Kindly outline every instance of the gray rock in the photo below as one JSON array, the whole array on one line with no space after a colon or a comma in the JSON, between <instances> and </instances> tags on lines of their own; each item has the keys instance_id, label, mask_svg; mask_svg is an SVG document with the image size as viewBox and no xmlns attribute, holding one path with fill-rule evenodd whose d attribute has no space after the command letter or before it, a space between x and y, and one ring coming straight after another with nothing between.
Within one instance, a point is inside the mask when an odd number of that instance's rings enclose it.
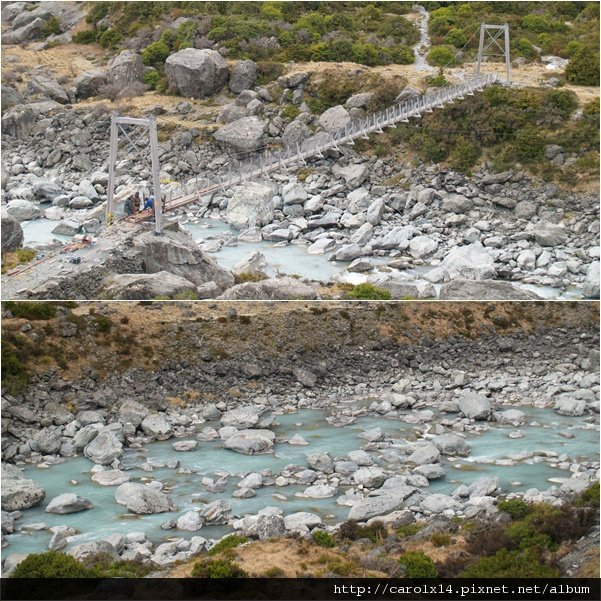
<instances>
[{"instance_id":1,"label":"gray rock","mask_svg":"<svg viewBox=\"0 0 601 601\"><path fill-rule=\"evenodd\" d=\"M6 208L6 210L12 218L20 222L35 219L41 216L41 211L39 207L30 201L20 199L16 199L9 202Z\"/></svg>"},{"instance_id":2,"label":"gray rock","mask_svg":"<svg viewBox=\"0 0 601 601\"><path fill-rule=\"evenodd\" d=\"M268 128L268 123L256 116L249 116L232 122L225 125L219 129L214 133L214 138L227 150L231 149L237 152L247 154L252 153L258 149L263 145L265 136Z\"/></svg>"},{"instance_id":3,"label":"gray rock","mask_svg":"<svg viewBox=\"0 0 601 601\"><path fill-rule=\"evenodd\" d=\"M196 531L202 528L203 522L201 517L198 511L193 510L184 514L178 518L176 526L179 530Z\"/></svg>"},{"instance_id":4,"label":"gray rock","mask_svg":"<svg viewBox=\"0 0 601 601\"><path fill-rule=\"evenodd\" d=\"M432 442L440 452L442 455L459 456L468 456L470 453L470 447L462 437L452 433L446 433L433 437Z\"/></svg>"},{"instance_id":5,"label":"gray rock","mask_svg":"<svg viewBox=\"0 0 601 601\"><path fill-rule=\"evenodd\" d=\"M71 236L75 235L80 232L81 227L80 223L74 220L62 220L52 231L53 234L57 234Z\"/></svg>"},{"instance_id":6,"label":"gray rock","mask_svg":"<svg viewBox=\"0 0 601 601\"><path fill-rule=\"evenodd\" d=\"M262 227L272 222L274 217L273 198L274 192L273 187L253 182L235 188L233 196L228 201L226 217L229 224L241 231L253 227Z\"/></svg>"},{"instance_id":7,"label":"gray rock","mask_svg":"<svg viewBox=\"0 0 601 601\"><path fill-rule=\"evenodd\" d=\"M2 212L1 243L3 252L12 252L22 247L24 238L23 230L18 220L12 216L3 207Z\"/></svg>"},{"instance_id":8,"label":"gray rock","mask_svg":"<svg viewBox=\"0 0 601 601\"><path fill-rule=\"evenodd\" d=\"M231 505L226 501L220 499L207 504L200 512L200 517L204 525L216 525L228 523L231 517Z\"/></svg>"},{"instance_id":9,"label":"gray rock","mask_svg":"<svg viewBox=\"0 0 601 601\"><path fill-rule=\"evenodd\" d=\"M115 490L115 500L118 504L125 505L130 512L137 514L152 514L173 511L177 509L175 505L165 493L150 487L143 484L127 482L121 485Z\"/></svg>"},{"instance_id":10,"label":"gray rock","mask_svg":"<svg viewBox=\"0 0 601 601\"><path fill-rule=\"evenodd\" d=\"M17 139L26 139L35 124L36 114L29 105L18 105L9 109L2 115L1 124L2 133Z\"/></svg>"},{"instance_id":11,"label":"gray rock","mask_svg":"<svg viewBox=\"0 0 601 601\"><path fill-rule=\"evenodd\" d=\"M480 242L475 242L469 245L456 247L447 254L442 263L442 267L445 273L446 279L451 279L462 278L468 280L479 280L492 279L496 275L496 271L493 258Z\"/></svg>"},{"instance_id":12,"label":"gray rock","mask_svg":"<svg viewBox=\"0 0 601 601\"><path fill-rule=\"evenodd\" d=\"M332 459L328 453L314 453L308 455L307 458L308 465L315 470L320 471L326 474L331 474L334 470L334 463Z\"/></svg>"},{"instance_id":13,"label":"gray rock","mask_svg":"<svg viewBox=\"0 0 601 601\"><path fill-rule=\"evenodd\" d=\"M487 420L491 413L491 407L490 400L486 397L475 392L469 391L465 391L459 399L459 409L467 418L478 420Z\"/></svg>"},{"instance_id":14,"label":"gray rock","mask_svg":"<svg viewBox=\"0 0 601 601\"><path fill-rule=\"evenodd\" d=\"M61 514L67 514L79 512L93 507L92 502L74 493L64 493L52 499L44 510L49 513Z\"/></svg>"},{"instance_id":15,"label":"gray rock","mask_svg":"<svg viewBox=\"0 0 601 601\"><path fill-rule=\"evenodd\" d=\"M352 121L349 113L342 105L337 105L326 110L319 118L318 122L325 131L332 133L346 126Z\"/></svg>"},{"instance_id":16,"label":"gray rock","mask_svg":"<svg viewBox=\"0 0 601 601\"><path fill-rule=\"evenodd\" d=\"M256 79L257 66L255 62L251 60L245 60L243 61L238 61L232 68L228 85L231 92L237 94L245 90L250 89L254 86Z\"/></svg>"},{"instance_id":17,"label":"gray rock","mask_svg":"<svg viewBox=\"0 0 601 601\"><path fill-rule=\"evenodd\" d=\"M99 69L88 71L82 73L76 77L73 83L74 93L78 101L91 97L97 96L101 87L105 85L108 81L107 73L103 70Z\"/></svg>"},{"instance_id":18,"label":"gray rock","mask_svg":"<svg viewBox=\"0 0 601 601\"><path fill-rule=\"evenodd\" d=\"M256 537L260 540L267 540L272 538L281 537L286 534L286 526L284 518L279 515L259 515L257 520L251 527L246 530L247 534Z\"/></svg>"},{"instance_id":19,"label":"gray rock","mask_svg":"<svg viewBox=\"0 0 601 601\"><path fill-rule=\"evenodd\" d=\"M102 486L117 486L129 481L130 477L127 473L117 469L108 470L97 472L92 475L91 480Z\"/></svg>"},{"instance_id":20,"label":"gray rock","mask_svg":"<svg viewBox=\"0 0 601 601\"><path fill-rule=\"evenodd\" d=\"M264 254L259 251L253 251L244 257L233 266L232 271L235 275L248 274L262 274L267 264Z\"/></svg>"},{"instance_id":21,"label":"gray rock","mask_svg":"<svg viewBox=\"0 0 601 601\"><path fill-rule=\"evenodd\" d=\"M384 472L381 468L375 467L362 467L353 473L352 479L357 485L361 485L368 488L377 488L381 486L386 479Z\"/></svg>"},{"instance_id":22,"label":"gray rock","mask_svg":"<svg viewBox=\"0 0 601 601\"><path fill-rule=\"evenodd\" d=\"M308 198L307 194L302 184L298 182L290 182L282 187L282 198L285 205L299 204L303 204Z\"/></svg>"},{"instance_id":23,"label":"gray rock","mask_svg":"<svg viewBox=\"0 0 601 601\"><path fill-rule=\"evenodd\" d=\"M34 196L43 200L54 201L60 196L64 194L64 190L62 188L57 182L44 178L36 179L33 184Z\"/></svg>"},{"instance_id":24,"label":"gray rock","mask_svg":"<svg viewBox=\"0 0 601 601\"><path fill-rule=\"evenodd\" d=\"M262 428L268 428L273 422L273 418L271 412L268 407L261 405L248 405L250 406L240 407L226 412L221 416L220 421L223 426L233 426L239 429Z\"/></svg>"},{"instance_id":25,"label":"gray rock","mask_svg":"<svg viewBox=\"0 0 601 601\"><path fill-rule=\"evenodd\" d=\"M330 260L345 261L352 261L360 257L364 254L363 249L356 244L346 244L341 247L331 256Z\"/></svg>"},{"instance_id":26,"label":"gray rock","mask_svg":"<svg viewBox=\"0 0 601 601\"><path fill-rule=\"evenodd\" d=\"M145 434L153 437L158 440L165 440L171 437L173 433L173 430L171 425L167 419L163 414L152 414L145 418L141 423L141 427Z\"/></svg>"},{"instance_id":27,"label":"gray rock","mask_svg":"<svg viewBox=\"0 0 601 601\"><path fill-rule=\"evenodd\" d=\"M492 496L500 491L500 481L498 478L490 477L481 477L471 483L468 487L469 496L472 497Z\"/></svg>"},{"instance_id":28,"label":"gray rock","mask_svg":"<svg viewBox=\"0 0 601 601\"><path fill-rule=\"evenodd\" d=\"M432 443L428 443L419 447L408 457L407 461L419 465L435 463L440 458L440 452L436 446Z\"/></svg>"},{"instance_id":29,"label":"gray rock","mask_svg":"<svg viewBox=\"0 0 601 601\"><path fill-rule=\"evenodd\" d=\"M318 484L307 487L302 493L296 493L296 496L302 497L313 498L328 498L333 496L336 494L336 490L333 486L325 484Z\"/></svg>"},{"instance_id":30,"label":"gray rock","mask_svg":"<svg viewBox=\"0 0 601 601\"><path fill-rule=\"evenodd\" d=\"M250 282L234 286L218 297L218 300L297 300L302 299L313 300L317 298L316 288L292 277L280 277L278 278L272 278L258 282Z\"/></svg>"},{"instance_id":31,"label":"gray rock","mask_svg":"<svg viewBox=\"0 0 601 601\"><path fill-rule=\"evenodd\" d=\"M39 39L43 37L47 21L39 17L37 17L18 28L17 28L2 35L2 43L7 45L18 44L29 41Z\"/></svg>"},{"instance_id":32,"label":"gray rock","mask_svg":"<svg viewBox=\"0 0 601 601\"><path fill-rule=\"evenodd\" d=\"M141 424L144 419L149 416L150 410L143 405L135 401L127 400L122 403L119 408L119 414L120 418L123 423L130 423L137 427Z\"/></svg>"},{"instance_id":33,"label":"gray rock","mask_svg":"<svg viewBox=\"0 0 601 601\"><path fill-rule=\"evenodd\" d=\"M42 74L38 74L31 77L28 82L28 89L30 93L43 95L62 104L69 104L70 101L67 93L57 81Z\"/></svg>"},{"instance_id":34,"label":"gray rock","mask_svg":"<svg viewBox=\"0 0 601 601\"><path fill-rule=\"evenodd\" d=\"M2 85L1 88L0 98L1 104L1 113L4 114L6 110L16 106L24 104L24 100L22 95L15 89L8 86Z\"/></svg>"},{"instance_id":35,"label":"gray rock","mask_svg":"<svg viewBox=\"0 0 601 601\"><path fill-rule=\"evenodd\" d=\"M587 267L586 278L583 287L583 295L585 298L598 299L600 296L600 261L594 261ZM3 226L4 228L4 221Z\"/></svg>"},{"instance_id":36,"label":"gray rock","mask_svg":"<svg viewBox=\"0 0 601 601\"><path fill-rule=\"evenodd\" d=\"M85 560L87 557L101 553L108 554L110 558L116 561L119 559L119 555L113 546L108 541L90 541L75 546L67 552L68 554L80 561Z\"/></svg>"},{"instance_id":37,"label":"gray rock","mask_svg":"<svg viewBox=\"0 0 601 601\"><path fill-rule=\"evenodd\" d=\"M411 240L409 248L412 257L421 259L432 255L438 248L438 242L427 236L417 236Z\"/></svg>"},{"instance_id":38,"label":"gray rock","mask_svg":"<svg viewBox=\"0 0 601 601\"><path fill-rule=\"evenodd\" d=\"M25 477L20 469L10 464L2 462L1 467L1 480L2 484L0 497L1 501L1 509L5 511L16 511L26 509L40 504L43 500L45 496L45 491L32 480Z\"/></svg>"},{"instance_id":39,"label":"gray rock","mask_svg":"<svg viewBox=\"0 0 601 601\"><path fill-rule=\"evenodd\" d=\"M144 73L144 67L141 56L131 50L124 50L114 59L110 67L110 77L114 83L123 88L126 88L133 83L142 81Z\"/></svg>"},{"instance_id":40,"label":"gray rock","mask_svg":"<svg viewBox=\"0 0 601 601\"><path fill-rule=\"evenodd\" d=\"M453 194L443 199L442 207L444 211L454 213L461 214L465 214L471 209L473 205L472 201L468 198L460 194Z\"/></svg>"},{"instance_id":41,"label":"gray rock","mask_svg":"<svg viewBox=\"0 0 601 601\"><path fill-rule=\"evenodd\" d=\"M205 49L186 48L169 56L165 63L165 72L170 86L183 96L195 98L205 98L214 94L224 87L228 79L229 73L227 65L223 57L217 51Z\"/></svg>"},{"instance_id":42,"label":"gray rock","mask_svg":"<svg viewBox=\"0 0 601 601\"><path fill-rule=\"evenodd\" d=\"M123 446L113 433L107 430L103 430L83 449L84 455L95 463L102 465L110 465L116 459L120 458L123 454Z\"/></svg>"},{"instance_id":43,"label":"gray rock","mask_svg":"<svg viewBox=\"0 0 601 601\"><path fill-rule=\"evenodd\" d=\"M532 232L535 238L536 242L542 246L549 247L557 246L566 242L567 234L563 227L545 221L541 221L532 228Z\"/></svg>"},{"instance_id":44,"label":"gray rock","mask_svg":"<svg viewBox=\"0 0 601 601\"><path fill-rule=\"evenodd\" d=\"M420 506L421 509L429 513L442 513L447 510L453 510L458 507L458 503L450 496L442 494L433 494L426 497L421 501Z\"/></svg>"},{"instance_id":45,"label":"gray rock","mask_svg":"<svg viewBox=\"0 0 601 601\"><path fill-rule=\"evenodd\" d=\"M106 296L113 300L142 300L159 297L173 298L180 294L196 292L196 286L183 277L172 274L166 271L150 274L112 274L103 281L103 288Z\"/></svg>"},{"instance_id":46,"label":"gray rock","mask_svg":"<svg viewBox=\"0 0 601 601\"><path fill-rule=\"evenodd\" d=\"M270 453L274 447L275 434L269 430L260 429L254 430L240 430L224 441L224 447L239 453L251 455L258 454Z\"/></svg>"},{"instance_id":47,"label":"gray rock","mask_svg":"<svg viewBox=\"0 0 601 601\"><path fill-rule=\"evenodd\" d=\"M398 487L384 490L380 489L376 495L366 497L356 502L351 508L348 515L348 520L364 521L377 516L382 516L402 508L405 504L405 500L415 492L416 488L408 486L398 486Z\"/></svg>"},{"instance_id":48,"label":"gray rock","mask_svg":"<svg viewBox=\"0 0 601 601\"><path fill-rule=\"evenodd\" d=\"M581 416L585 413L586 403L584 400L580 400L570 397L569 393L560 396L554 406L554 410L561 415L572 416Z\"/></svg>"},{"instance_id":49,"label":"gray rock","mask_svg":"<svg viewBox=\"0 0 601 601\"><path fill-rule=\"evenodd\" d=\"M286 126L282 134L282 144L286 147L296 147L297 144L301 145L305 141L310 138L312 133L311 131L304 121L299 119L295 119Z\"/></svg>"},{"instance_id":50,"label":"gray rock","mask_svg":"<svg viewBox=\"0 0 601 601\"><path fill-rule=\"evenodd\" d=\"M311 529L317 526L321 526L323 523L322 518L315 514L301 511L302 512L297 512L284 517L284 521L286 529L292 531L299 530L304 531L307 529Z\"/></svg>"}]
</instances>

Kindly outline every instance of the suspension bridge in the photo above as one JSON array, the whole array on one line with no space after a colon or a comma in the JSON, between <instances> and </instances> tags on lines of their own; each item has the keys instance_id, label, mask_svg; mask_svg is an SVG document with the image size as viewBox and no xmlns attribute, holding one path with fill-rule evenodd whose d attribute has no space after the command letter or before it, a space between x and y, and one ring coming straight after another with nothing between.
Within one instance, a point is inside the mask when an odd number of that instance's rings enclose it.
<instances>
[{"instance_id":1,"label":"suspension bridge","mask_svg":"<svg viewBox=\"0 0 601 601\"><path fill-rule=\"evenodd\" d=\"M162 215L201 202L203 197L221 191L226 191L245 182L265 176L274 171L284 170L305 165L307 160L315 157L322 158L331 149L337 150L344 145L353 145L356 139L367 139L371 133L383 133L384 129L408 122L412 118L417 118L482 91L493 84L502 83L509 85L510 81L509 34L508 25L490 25L482 23L480 27L480 40L475 74L464 82L439 89L417 97L413 97L361 119L354 120L334 132L321 132L302 143L286 147L277 152L265 151L243 161L230 161L226 173L196 179L180 186L177 190L162 194L160 185L156 120L121 117L114 112L111 119L111 147L110 151L107 214L111 219L114 214L115 201L132 193L130 189L122 190L118 196L114 195L115 171L119 132L136 148L123 125L143 126L149 132L154 194L154 207L137 213L127 219L138 222L154 217L156 234L162 232ZM481 74L481 65L486 52L493 44L498 47L504 60L505 72L503 77L498 73ZM498 41L503 35L504 45L500 45Z\"/></svg>"}]
</instances>

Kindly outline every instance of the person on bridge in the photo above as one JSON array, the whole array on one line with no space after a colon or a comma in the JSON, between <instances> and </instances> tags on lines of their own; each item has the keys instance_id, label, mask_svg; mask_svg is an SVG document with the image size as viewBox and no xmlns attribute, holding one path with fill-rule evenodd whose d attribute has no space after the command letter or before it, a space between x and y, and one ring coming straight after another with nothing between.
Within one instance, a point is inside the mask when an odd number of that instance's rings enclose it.
<instances>
[{"instance_id":1,"label":"person on bridge","mask_svg":"<svg viewBox=\"0 0 601 601\"><path fill-rule=\"evenodd\" d=\"M142 203L141 202L140 194L141 193L137 192L133 195L133 205L134 213L140 212Z\"/></svg>"},{"instance_id":2,"label":"person on bridge","mask_svg":"<svg viewBox=\"0 0 601 601\"><path fill-rule=\"evenodd\" d=\"M126 199L124 203L123 211L126 216L132 215L136 212L135 210L134 199L132 195L131 195L126 198Z\"/></svg>"},{"instance_id":3,"label":"person on bridge","mask_svg":"<svg viewBox=\"0 0 601 601\"><path fill-rule=\"evenodd\" d=\"M152 210L154 205L154 199L151 197L149 197L145 199L143 210L150 209Z\"/></svg>"}]
</instances>

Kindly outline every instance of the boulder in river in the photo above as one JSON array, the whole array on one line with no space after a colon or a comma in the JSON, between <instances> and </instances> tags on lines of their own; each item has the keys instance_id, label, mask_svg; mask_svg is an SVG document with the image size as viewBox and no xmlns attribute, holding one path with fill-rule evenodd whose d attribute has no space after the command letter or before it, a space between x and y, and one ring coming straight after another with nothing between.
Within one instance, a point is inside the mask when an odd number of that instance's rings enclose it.
<instances>
[{"instance_id":1,"label":"boulder in river","mask_svg":"<svg viewBox=\"0 0 601 601\"><path fill-rule=\"evenodd\" d=\"M487 420L491 413L491 406L490 401L487 397L472 391L465 391L459 399L459 409L466 417L477 420Z\"/></svg>"},{"instance_id":2,"label":"boulder in river","mask_svg":"<svg viewBox=\"0 0 601 601\"><path fill-rule=\"evenodd\" d=\"M123 454L123 448L122 444L110 430L102 430L84 449L84 455L95 463L102 465L108 465L112 464L114 460L120 458Z\"/></svg>"},{"instance_id":3,"label":"boulder in river","mask_svg":"<svg viewBox=\"0 0 601 601\"><path fill-rule=\"evenodd\" d=\"M20 469L13 465L3 462L1 466L1 508L5 511L16 511L33 507L40 504L45 496L45 491L37 484L32 480L25 477Z\"/></svg>"},{"instance_id":4,"label":"boulder in river","mask_svg":"<svg viewBox=\"0 0 601 601\"><path fill-rule=\"evenodd\" d=\"M223 447L247 455L271 453L274 445L275 435L272 431L264 429L254 429L252 430L240 430L225 440Z\"/></svg>"},{"instance_id":5,"label":"boulder in river","mask_svg":"<svg viewBox=\"0 0 601 601\"><path fill-rule=\"evenodd\" d=\"M174 503L165 493L140 483L133 483L129 482L121 485L115 490L115 500L118 504L125 505L130 512L137 514L153 514L174 511L177 509Z\"/></svg>"},{"instance_id":6,"label":"boulder in river","mask_svg":"<svg viewBox=\"0 0 601 601\"><path fill-rule=\"evenodd\" d=\"M403 507L406 499L414 493L416 489L410 486L399 486L394 488L384 490L380 489L377 493L366 497L354 503L349 512L348 516L348 520L365 521L373 517L386 515Z\"/></svg>"},{"instance_id":7,"label":"boulder in river","mask_svg":"<svg viewBox=\"0 0 601 601\"><path fill-rule=\"evenodd\" d=\"M171 437L173 433L173 430L171 425L165 416L161 414L152 414L145 418L141 423L141 427L145 434L153 437L158 440L165 440Z\"/></svg>"},{"instance_id":8,"label":"boulder in river","mask_svg":"<svg viewBox=\"0 0 601 601\"><path fill-rule=\"evenodd\" d=\"M263 405L250 405L241 407L225 412L221 417L221 422L223 426L233 426L239 429L260 428L268 428L273 422L273 418L270 409Z\"/></svg>"},{"instance_id":9,"label":"boulder in river","mask_svg":"<svg viewBox=\"0 0 601 601\"><path fill-rule=\"evenodd\" d=\"M74 493L64 493L52 499L44 510L49 513L61 514L67 514L79 512L93 507L92 502Z\"/></svg>"}]
</instances>

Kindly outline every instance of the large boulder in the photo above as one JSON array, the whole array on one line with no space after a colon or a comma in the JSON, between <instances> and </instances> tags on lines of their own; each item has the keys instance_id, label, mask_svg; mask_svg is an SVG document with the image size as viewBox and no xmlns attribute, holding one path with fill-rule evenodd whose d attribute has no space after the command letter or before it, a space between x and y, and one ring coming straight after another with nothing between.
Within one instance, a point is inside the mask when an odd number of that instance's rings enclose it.
<instances>
[{"instance_id":1,"label":"large boulder","mask_svg":"<svg viewBox=\"0 0 601 601\"><path fill-rule=\"evenodd\" d=\"M214 133L214 137L222 146L225 150L232 150L237 153L250 154L257 150L264 144L264 140L268 127L268 123L256 116L248 116L231 122L223 126Z\"/></svg>"},{"instance_id":2,"label":"large boulder","mask_svg":"<svg viewBox=\"0 0 601 601\"><path fill-rule=\"evenodd\" d=\"M102 430L90 443L85 446L83 454L95 463L102 465L111 465L115 459L119 459L123 454L123 447L121 443L110 430Z\"/></svg>"},{"instance_id":3,"label":"large boulder","mask_svg":"<svg viewBox=\"0 0 601 601\"><path fill-rule=\"evenodd\" d=\"M267 185L252 182L236 188L233 195L228 202L226 217L228 223L240 231L253 227L262 227L272 222L274 217L273 199L274 191L272 187Z\"/></svg>"},{"instance_id":4,"label":"large boulder","mask_svg":"<svg viewBox=\"0 0 601 601\"><path fill-rule=\"evenodd\" d=\"M24 238L23 230L18 220L11 216L4 207L2 210L2 215L1 240L2 252L10 252L22 247Z\"/></svg>"},{"instance_id":5,"label":"large boulder","mask_svg":"<svg viewBox=\"0 0 601 601\"><path fill-rule=\"evenodd\" d=\"M451 433L446 433L434 437L431 441L441 454L453 456L466 456L470 454L470 448L464 439L459 435Z\"/></svg>"},{"instance_id":6,"label":"large boulder","mask_svg":"<svg viewBox=\"0 0 601 601\"><path fill-rule=\"evenodd\" d=\"M38 74L30 77L28 84L28 91L33 94L40 94L58 102L61 104L69 104L70 101L67 93L59 83L54 79L43 74Z\"/></svg>"},{"instance_id":7,"label":"large boulder","mask_svg":"<svg viewBox=\"0 0 601 601\"><path fill-rule=\"evenodd\" d=\"M257 454L263 454L272 452L275 439L275 435L272 431L263 429L253 429L251 430L240 430L224 441L224 447L239 453L250 455Z\"/></svg>"},{"instance_id":8,"label":"large boulder","mask_svg":"<svg viewBox=\"0 0 601 601\"><path fill-rule=\"evenodd\" d=\"M281 277L268 279L258 282L250 282L237 285L230 288L225 293L218 297L218 300L297 300L301 299L314 300L318 298L316 287L304 283L293 277Z\"/></svg>"},{"instance_id":9,"label":"large boulder","mask_svg":"<svg viewBox=\"0 0 601 601\"><path fill-rule=\"evenodd\" d=\"M2 85L0 91L1 113L3 114L9 109L15 106L19 105L24 104L24 100L22 95L15 89L8 86Z\"/></svg>"},{"instance_id":10,"label":"large boulder","mask_svg":"<svg viewBox=\"0 0 601 601\"><path fill-rule=\"evenodd\" d=\"M241 407L225 412L221 417L221 422L223 426L233 426L239 429L262 428L268 428L273 422L273 418L268 407L261 405L250 405L245 407Z\"/></svg>"},{"instance_id":11,"label":"large boulder","mask_svg":"<svg viewBox=\"0 0 601 601\"><path fill-rule=\"evenodd\" d=\"M216 525L228 523L231 517L231 505L226 500L219 499L209 503L199 511L201 520L204 525Z\"/></svg>"},{"instance_id":12,"label":"large boulder","mask_svg":"<svg viewBox=\"0 0 601 601\"><path fill-rule=\"evenodd\" d=\"M446 283L441 287L439 295L440 300L538 300L541 298L532 291L519 288L513 285L509 282L495 281L490 280L480 281L457 279Z\"/></svg>"},{"instance_id":13,"label":"large boulder","mask_svg":"<svg viewBox=\"0 0 601 601\"><path fill-rule=\"evenodd\" d=\"M9 215L20 222L35 219L41 216L41 210L37 205L29 201L21 199L16 199L9 202L6 208Z\"/></svg>"},{"instance_id":14,"label":"large boulder","mask_svg":"<svg viewBox=\"0 0 601 601\"><path fill-rule=\"evenodd\" d=\"M581 416L585 413L586 407L586 402L583 400L572 398L569 393L560 395L554 406L554 410L561 415L570 416Z\"/></svg>"},{"instance_id":15,"label":"large boulder","mask_svg":"<svg viewBox=\"0 0 601 601\"><path fill-rule=\"evenodd\" d=\"M153 437L158 440L165 440L171 437L173 433L172 426L165 416L161 414L152 414L145 418L141 423L141 427L145 434Z\"/></svg>"},{"instance_id":16,"label":"large boulder","mask_svg":"<svg viewBox=\"0 0 601 601\"><path fill-rule=\"evenodd\" d=\"M45 497L45 491L32 480L25 477L20 469L12 465L3 462L1 466L1 493L0 497L1 505L1 509L5 511L18 511L39 505Z\"/></svg>"},{"instance_id":17,"label":"large boulder","mask_svg":"<svg viewBox=\"0 0 601 601\"><path fill-rule=\"evenodd\" d=\"M29 41L39 39L43 37L47 21L39 17L34 17L34 19L19 27L2 35L2 43L9 45L18 44Z\"/></svg>"},{"instance_id":18,"label":"large boulder","mask_svg":"<svg viewBox=\"0 0 601 601\"><path fill-rule=\"evenodd\" d=\"M475 392L469 391L465 391L459 399L459 409L467 418L478 420L486 420L491 414L491 404L488 398Z\"/></svg>"},{"instance_id":19,"label":"large boulder","mask_svg":"<svg viewBox=\"0 0 601 601\"><path fill-rule=\"evenodd\" d=\"M272 538L281 537L286 534L286 526L284 518L279 515L259 515L255 523L250 526L246 531L246 533L261 540L267 540Z\"/></svg>"},{"instance_id":20,"label":"large boulder","mask_svg":"<svg viewBox=\"0 0 601 601\"><path fill-rule=\"evenodd\" d=\"M180 232L164 231L161 236L157 236L152 232L145 232L133 238L133 245L135 249L141 256L145 273L155 273L165 271L185 279L198 286L211 282L215 283L220 290L224 290L234 284L234 277L230 272L223 268L205 254L184 234Z\"/></svg>"},{"instance_id":21,"label":"large boulder","mask_svg":"<svg viewBox=\"0 0 601 601\"><path fill-rule=\"evenodd\" d=\"M460 278L468 280L479 280L492 279L496 275L496 271L493 258L480 242L475 242L466 246L456 247L449 252L442 262L442 268L445 274L445 280Z\"/></svg>"},{"instance_id":22,"label":"large boulder","mask_svg":"<svg viewBox=\"0 0 601 601\"><path fill-rule=\"evenodd\" d=\"M67 553L79 561L84 561L87 557L94 556L100 553L108 555L111 559L115 561L119 559L119 555L113 546L107 541L100 540L98 541L91 541L79 544L70 549Z\"/></svg>"},{"instance_id":23,"label":"large boulder","mask_svg":"<svg viewBox=\"0 0 601 601\"><path fill-rule=\"evenodd\" d=\"M425 445L419 447L408 457L407 461L420 465L431 464L438 461L440 456L440 452L434 444L430 443L426 443Z\"/></svg>"},{"instance_id":24,"label":"large boulder","mask_svg":"<svg viewBox=\"0 0 601 601\"><path fill-rule=\"evenodd\" d=\"M118 486L129 481L130 477L127 473L117 469L107 470L96 472L92 475L91 480L102 486Z\"/></svg>"},{"instance_id":25,"label":"large boulder","mask_svg":"<svg viewBox=\"0 0 601 601\"><path fill-rule=\"evenodd\" d=\"M115 274L106 278L103 283L104 292L108 298L115 300L143 300L151 298L162 297L172 298L179 294L196 292L196 286L185 278L170 273L166 271L162 271L151 274Z\"/></svg>"},{"instance_id":26,"label":"large boulder","mask_svg":"<svg viewBox=\"0 0 601 601\"><path fill-rule=\"evenodd\" d=\"M585 281L583 287L583 296L586 298L599 299L600 295L600 261L593 261L587 269Z\"/></svg>"},{"instance_id":27,"label":"large boulder","mask_svg":"<svg viewBox=\"0 0 601 601\"><path fill-rule=\"evenodd\" d=\"M342 128L343 128L351 122L351 118L349 112L341 105L337 105L326 110L319 118L318 122L325 131L332 133Z\"/></svg>"},{"instance_id":28,"label":"large boulder","mask_svg":"<svg viewBox=\"0 0 601 601\"><path fill-rule=\"evenodd\" d=\"M1 124L2 133L17 139L23 139L27 137L32 129L36 119L36 114L30 106L26 105L18 105L9 109L2 115Z\"/></svg>"},{"instance_id":29,"label":"large boulder","mask_svg":"<svg viewBox=\"0 0 601 601\"><path fill-rule=\"evenodd\" d=\"M563 244L568 237L564 228L558 225L545 221L541 221L532 228L532 232L537 243L542 246L551 247L557 246Z\"/></svg>"},{"instance_id":30,"label":"large boulder","mask_svg":"<svg viewBox=\"0 0 601 601\"><path fill-rule=\"evenodd\" d=\"M144 67L141 56L131 50L124 50L115 58L110 67L110 77L114 83L124 88L136 82L142 81L144 73Z\"/></svg>"},{"instance_id":31,"label":"large boulder","mask_svg":"<svg viewBox=\"0 0 601 601\"><path fill-rule=\"evenodd\" d=\"M130 400L128 400L123 402L119 408L119 412L120 420L124 423L131 423L137 428L142 422L150 413L149 409L140 403Z\"/></svg>"},{"instance_id":32,"label":"large boulder","mask_svg":"<svg viewBox=\"0 0 601 601\"><path fill-rule=\"evenodd\" d=\"M243 61L239 61L233 66L228 85L231 92L238 94L244 90L250 89L255 85L257 70L257 66L255 62L251 60L245 60Z\"/></svg>"},{"instance_id":33,"label":"large boulder","mask_svg":"<svg viewBox=\"0 0 601 601\"><path fill-rule=\"evenodd\" d=\"M205 49L186 48L175 53L168 57L165 63L165 72L170 86L183 96L198 98L205 98L214 94L222 89L227 81L229 73L225 59L217 51Z\"/></svg>"},{"instance_id":34,"label":"large boulder","mask_svg":"<svg viewBox=\"0 0 601 601\"><path fill-rule=\"evenodd\" d=\"M129 482L121 485L115 490L115 500L118 504L125 505L130 512L137 514L152 514L175 511L177 508L173 502L165 493L140 483L133 483Z\"/></svg>"},{"instance_id":35,"label":"large boulder","mask_svg":"<svg viewBox=\"0 0 601 601\"><path fill-rule=\"evenodd\" d=\"M403 507L406 499L412 495L416 489L410 486L401 486L385 490L381 489L375 494L364 498L356 502L351 508L348 515L348 520L364 521L377 516L382 516L397 510Z\"/></svg>"},{"instance_id":36,"label":"large boulder","mask_svg":"<svg viewBox=\"0 0 601 601\"><path fill-rule=\"evenodd\" d=\"M67 514L79 512L93 507L92 502L74 493L64 493L52 499L44 510L49 513L61 514Z\"/></svg>"},{"instance_id":37,"label":"large boulder","mask_svg":"<svg viewBox=\"0 0 601 601\"><path fill-rule=\"evenodd\" d=\"M100 88L106 84L108 80L107 74L104 70L98 69L87 71L82 73L76 77L73 83L73 90L77 100L80 100L99 95Z\"/></svg>"}]
</instances>

